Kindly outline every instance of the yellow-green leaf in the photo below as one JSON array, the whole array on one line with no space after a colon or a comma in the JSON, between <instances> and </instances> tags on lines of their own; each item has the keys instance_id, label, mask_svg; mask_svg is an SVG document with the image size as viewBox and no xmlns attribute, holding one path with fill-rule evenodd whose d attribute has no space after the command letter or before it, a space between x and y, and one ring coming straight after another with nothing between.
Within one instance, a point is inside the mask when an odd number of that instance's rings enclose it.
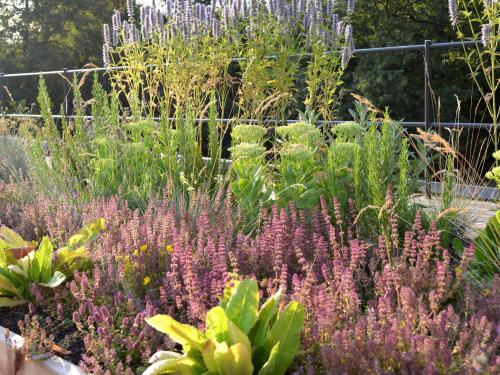
<instances>
[{"instance_id":1,"label":"yellow-green leaf","mask_svg":"<svg viewBox=\"0 0 500 375\"><path fill-rule=\"evenodd\" d=\"M156 315L156 316L146 319L146 322L154 328L163 333L169 335L172 340L184 346L185 345L189 346L201 352L202 352L207 339L205 335L195 327L185 324L180 323L168 315Z\"/></svg>"},{"instance_id":2,"label":"yellow-green leaf","mask_svg":"<svg viewBox=\"0 0 500 375\"><path fill-rule=\"evenodd\" d=\"M258 288L256 281L252 279L247 279L240 282L234 291L229 300L225 311L229 319L235 323L246 335L247 335L257 320L259 299Z\"/></svg>"}]
</instances>

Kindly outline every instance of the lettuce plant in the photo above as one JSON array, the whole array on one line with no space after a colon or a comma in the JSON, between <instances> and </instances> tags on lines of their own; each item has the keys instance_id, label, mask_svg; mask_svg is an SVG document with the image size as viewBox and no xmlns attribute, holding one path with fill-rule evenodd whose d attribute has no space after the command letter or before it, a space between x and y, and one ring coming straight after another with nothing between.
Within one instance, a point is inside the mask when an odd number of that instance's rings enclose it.
<instances>
[{"instance_id":1,"label":"lettuce plant","mask_svg":"<svg viewBox=\"0 0 500 375\"><path fill-rule=\"evenodd\" d=\"M290 302L283 310L279 310L281 290L265 302L259 310L259 294L256 280L246 279L225 290L224 297L219 306L212 308L206 315L205 333L192 326L179 323L168 315L158 315L147 319L147 323L161 332L168 334L171 339L184 347L182 353L163 351L156 353L149 361L153 364L143 373L147 375L172 373L191 374L215 374L232 375L271 374L275 375L284 374L292 362L299 349L300 337L304 319L304 311L302 305L295 301Z\"/></svg>"},{"instance_id":2,"label":"lettuce plant","mask_svg":"<svg viewBox=\"0 0 500 375\"><path fill-rule=\"evenodd\" d=\"M37 250L32 251L22 259L16 259L11 250L24 242L18 235L2 228L2 235L0 239L0 307L20 305L32 300L32 286L37 285L49 288L55 288L63 283L66 279L66 275L82 265L82 260L86 259L85 243L95 238L104 228L104 219L98 219L87 225L69 239L67 245L55 251L49 237L44 237Z\"/></svg>"}]
</instances>

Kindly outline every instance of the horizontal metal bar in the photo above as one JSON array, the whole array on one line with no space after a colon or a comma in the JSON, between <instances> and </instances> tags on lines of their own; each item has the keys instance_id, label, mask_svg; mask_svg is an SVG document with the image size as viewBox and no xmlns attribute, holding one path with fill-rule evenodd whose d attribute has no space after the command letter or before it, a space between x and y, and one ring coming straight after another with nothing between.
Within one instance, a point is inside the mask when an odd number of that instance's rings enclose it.
<instances>
[{"instance_id":1,"label":"horizontal metal bar","mask_svg":"<svg viewBox=\"0 0 500 375\"><path fill-rule=\"evenodd\" d=\"M425 47L425 44L419 44L415 45L393 46L372 48L358 49L354 49L353 54L357 55L398 52L411 51L423 51ZM458 47L480 45L482 41L465 41L463 42L449 42L433 43L431 47L433 49L458 48ZM4 78L12 78L25 77L59 75L61 75L65 72L62 70L55 71L44 71L36 72L18 73L4 74ZM96 72L118 71L126 69L126 66L118 66L120 67L102 68L104 67L96 68L73 69L65 71L68 73L73 74ZM245 57L234 57L232 61L236 62L245 60ZM271 58L276 58L275 54L268 57ZM148 66L153 67L154 65Z\"/></svg>"},{"instance_id":2,"label":"horizontal metal bar","mask_svg":"<svg viewBox=\"0 0 500 375\"><path fill-rule=\"evenodd\" d=\"M475 128L488 130L492 128L493 124L489 123L477 123L443 122L432 122L429 126L436 128L442 127L443 128ZM222 123L236 123L257 124L261 123L274 125L278 124L299 122L301 120L294 119L285 121L276 119L261 120L251 119L221 119L216 119L217 122ZM0 114L0 118L4 117L9 118L28 118L39 119L44 116L37 114L7 114ZM404 121L400 124L405 128L425 128L425 122L418 122ZM321 120L316 122L319 125L335 125L352 120L339 120L329 121ZM211 120L207 118L199 118L194 121L205 123ZM57 119L61 119L63 115L52 115L53 118ZM94 116L83 116L84 119L88 120L92 120ZM160 121L161 117L153 117L149 119L156 121ZM77 116L71 115L69 116L63 116L68 119L73 119ZM168 121L175 121L177 118L171 117Z\"/></svg>"},{"instance_id":3,"label":"horizontal metal bar","mask_svg":"<svg viewBox=\"0 0 500 375\"><path fill-rule=\"evenodd\" d=\"M459 196L465 198L476 199L487 201L496 201L500 198L499 191L497 188L488 187L482 186L459 184L453 184L453 191L455 196ZM418 181L425 185L425 184L431 189L431 193L435 194L439 194L443 191L443 187L441 182L431 181L432 182ZM425 187L421 187L420 191L425 193Z\"/></svg>"}]
</instances>

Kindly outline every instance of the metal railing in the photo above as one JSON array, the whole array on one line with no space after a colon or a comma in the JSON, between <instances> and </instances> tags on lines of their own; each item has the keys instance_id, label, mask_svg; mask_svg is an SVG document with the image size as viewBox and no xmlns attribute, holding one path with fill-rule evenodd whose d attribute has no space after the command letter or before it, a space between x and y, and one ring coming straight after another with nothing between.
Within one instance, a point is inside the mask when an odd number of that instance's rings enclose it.
<instances>
[{"instance_id":1,"label":"metal railing","mask_svg":"<svg viewBox=\"0 0 500 375\"><path fill-rule=\"evenodd\" d=\"M404 128L435 128L439 127L460 128L472 128L491 129L492 124L484 123L433 122L434 115L432 103L432 50L439 49L449 49L476 46L481 45L481 41L449 42L443 42L435 43L430 40L426 40L423 44L382 47L375 48L355 49L352 55L383 54L410 51L422 51L424 60L424 121L403 121L402 124ZM96 68L74 69L63 68L62 70L6 74L0 72L0 108L2 108L5 98L5 88L9 79L28 77L59 75L64 77L63 97L66 97L69 90L68 82L71 74L77 74L98 72L105 73L111 71L127 69L126 65L108 68ZM35 115L0 113L0 117L25 118L40 118L40 115ZM320 121L319 124L334 125L345 121L339 120L334 121ZM273 124L283 123L281 120L265 120L266 123ZM255 120L238 120L241 122L250 123L255 122ZM196 120L203 123L209 120L205 118L201 118ZM226 122L231 122L231 119L220 119L217 121ZM66 99L64 105L67 114L67 103ZM233 61L238 61L243 58L234 58ZM298 120L290 120L287 122L293 122ZM59 115L54 115L55 118L59 118ZM91 119L91 115L86 117Z\"/></svg>"}]
</instances>

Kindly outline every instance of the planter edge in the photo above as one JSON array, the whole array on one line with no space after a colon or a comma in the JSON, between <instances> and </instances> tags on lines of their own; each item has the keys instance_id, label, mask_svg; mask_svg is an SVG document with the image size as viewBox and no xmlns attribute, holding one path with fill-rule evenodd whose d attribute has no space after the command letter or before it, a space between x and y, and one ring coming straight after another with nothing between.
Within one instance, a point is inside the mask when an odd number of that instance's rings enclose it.
<instances>
[{"instance_id":1,"label":"planter edge","mask_svg":"<svg viewBox=\"0 0 500 375\"><path fill-rule=\"evenodd\" d=\"M57 356L53 356L49 358L40 362L47 369L57 375L85 375L85 373L77 366ZM10 331L8 336L9 340L6 340L6 335L7 331L4 327L0 326L0 342L14 347L15 348L21 348L23 344L24 339L19 335Z\"/></svg>"}]
</instances>

